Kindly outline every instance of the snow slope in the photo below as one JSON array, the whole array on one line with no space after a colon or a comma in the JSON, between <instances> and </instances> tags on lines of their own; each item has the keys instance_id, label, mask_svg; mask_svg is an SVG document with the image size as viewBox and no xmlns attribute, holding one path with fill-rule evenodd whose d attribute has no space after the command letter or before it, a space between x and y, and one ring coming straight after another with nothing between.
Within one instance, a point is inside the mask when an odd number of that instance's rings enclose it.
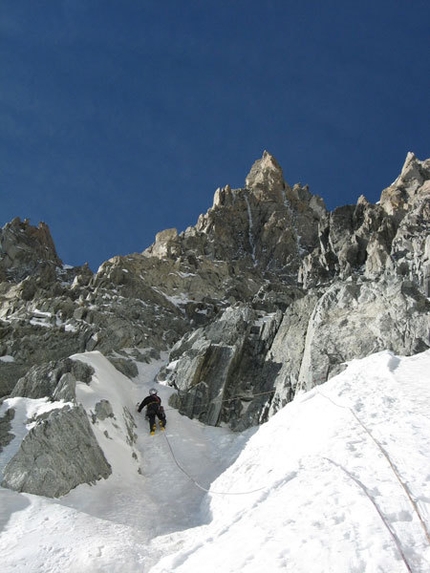
<instances>
[{"instance_id":1,"label":"snow slope","mask_svg":"<svg viewBox=\"0 0 430 573\"><path fill-rule=\"evenodd\" d=\"M138 438L136 459L132 457L119 423L114 439L107 439L103 431L114 432L111 420L97 426L97 436L114 471L111 477L92 486L82 485L57 501L0 489L0 550L2 572L53 572L201 573L273 572L316 573L428 573L430 567L430 351L413 357L397 357L386 351L351 363L341 375L296 399L260 428L236 436L223 428L208 428L169 409L167 431L150 438L144 416L136 416ZM136 402L147 393L159 364L142 367L139 377L133 383L116 371L99 353L79 355L97 370L89 390L79 396L89 412L95 400L108 399L116 412L126 407L134 411ZM160 394L166 406L170 389L160 386ZM16 416L19 424L25 424L24 416Z\"/></svg>"}]
</instances>

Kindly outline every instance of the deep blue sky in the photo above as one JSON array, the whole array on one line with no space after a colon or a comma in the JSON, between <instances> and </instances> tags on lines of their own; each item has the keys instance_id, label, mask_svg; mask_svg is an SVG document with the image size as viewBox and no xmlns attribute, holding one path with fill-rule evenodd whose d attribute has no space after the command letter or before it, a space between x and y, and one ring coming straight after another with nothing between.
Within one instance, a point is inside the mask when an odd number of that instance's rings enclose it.
<instances>
[{"instance_id":1,"label":"deep blue sky","mask_svg":"<svg viewBox=\"0 0 430 573\"><path fill-rule=\"evenodd\" d=\"M430 63L430 2L426 0L323 0L157 0L0 0L0 178L1 208L0 227L16 216L48 223L62 261L75 266L88 261L93 270L113 255L142 251L152 243L157 232L172 226L182 231L210 207L217 186L241 187L253 163L267 148L280 162L287 182L309 184L311 192L322 196L328 208L355 202L362 193L373 203L398 174L409 150L422 159L430 157L429 126Z\"/></svg>"}]
</instances>

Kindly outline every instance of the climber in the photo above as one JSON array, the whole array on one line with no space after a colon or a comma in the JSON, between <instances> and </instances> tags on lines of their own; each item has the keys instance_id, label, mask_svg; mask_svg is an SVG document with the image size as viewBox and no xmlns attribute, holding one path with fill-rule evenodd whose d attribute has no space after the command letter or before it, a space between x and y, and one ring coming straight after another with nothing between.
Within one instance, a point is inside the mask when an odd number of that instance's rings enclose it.
<instances>
[{"instance_id":1,"label":"climber","mask_svg":"<svg viewBox=\"0 0 430 573\"><path fill-rule=\"evenodd\" d=\"M157 389L151 388L148 395L140 404L137 409L139 413L146 405L146 416L149 421L150 430L150 434L154 435L156 427L155 420L156 416L158 417L159 421L160 428L164 430L166 426L166 418L163 406L161 404L161 398L157 394Z\"/></svg>"}]
</instances>

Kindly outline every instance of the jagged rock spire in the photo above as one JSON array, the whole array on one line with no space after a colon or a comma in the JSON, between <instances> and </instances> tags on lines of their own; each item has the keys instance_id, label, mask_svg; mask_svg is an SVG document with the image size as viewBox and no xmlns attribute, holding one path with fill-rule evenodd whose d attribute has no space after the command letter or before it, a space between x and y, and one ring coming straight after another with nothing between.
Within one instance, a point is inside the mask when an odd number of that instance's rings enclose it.
<instances>
[{"instance_id":1,"label":"jagged rock spire","mask_svg":"<svg viewBox=\"0 0 430 573\"><path fill-rule=\"evenodd\" d=\"M269 195L278 200L283 200L283 195L286 185L283 175L282 169L276 159L268 152L264 151L262 158L254 162L248 175L245 180L245 184L248 189L255 191L266 198Z\"/></svg>"},{"instance_id":2,"label":"jagged rock spire","mask_svg":"<svg viewBox=\"0 0 430 573\"><path fill-rule=\"evenodd\" d=\"M406 157L405 161L400 174L392 184L382 191L380 203L383 208L389 215L394 216L397 220L401 220L407 211L410 211L414 203L430 193L430 159L423 161L418 160L413 152L409 152Z\"/></svg>"},{"instance_id":3,"label":"jagged rock spire","mask_svg":"<svg viewBox=\"0 0 430 573\"><path fill-rule=\"evenodd\" d=\"M48 226L44 222L40 222L38 227L31 226L28 219L22 221L18 216L9 223L4 226L0 231L0 279L3 280L7 278L13 280L19 281L29 275L39 273L48 267L55 268L63 265L57 254L53 240Z\"/></svg>"},{"instance_id":4,"label":"jagged rock spire","mask_svg":"<svg viewBox=\"0 0 430 573\"><path fill-rule=\"evenodd\" d=\"M401 172L399 176L392 185L394 186L413 187L418 187L422 185L425 180L429 179L430 173L430 160L422 161L417 159L414 153L408 152Z\"/></svg>"}]
</instances>

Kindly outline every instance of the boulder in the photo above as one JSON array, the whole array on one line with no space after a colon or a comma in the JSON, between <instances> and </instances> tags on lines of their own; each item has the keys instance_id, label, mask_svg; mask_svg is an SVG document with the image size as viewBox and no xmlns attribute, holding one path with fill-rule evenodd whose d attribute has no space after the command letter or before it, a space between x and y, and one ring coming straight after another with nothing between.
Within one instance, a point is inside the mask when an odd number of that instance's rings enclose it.
<instances>
[{"instance_id":1,"label":"boulder","mask_svg":"<svg viewBox=\"0 0 430 573\"><path fill-rule=\"evenodd\" d=\"M98 480L109 476L112 471L93 433L85 410L80 405L72 407L67 405L60 409L51 410L47 415L40 416L33 422L33 426L21 443L18 451L4 468L2 486L16 491L51 497L60 497L81 483L94 483Z\"/></svg>"}]
</instances>

